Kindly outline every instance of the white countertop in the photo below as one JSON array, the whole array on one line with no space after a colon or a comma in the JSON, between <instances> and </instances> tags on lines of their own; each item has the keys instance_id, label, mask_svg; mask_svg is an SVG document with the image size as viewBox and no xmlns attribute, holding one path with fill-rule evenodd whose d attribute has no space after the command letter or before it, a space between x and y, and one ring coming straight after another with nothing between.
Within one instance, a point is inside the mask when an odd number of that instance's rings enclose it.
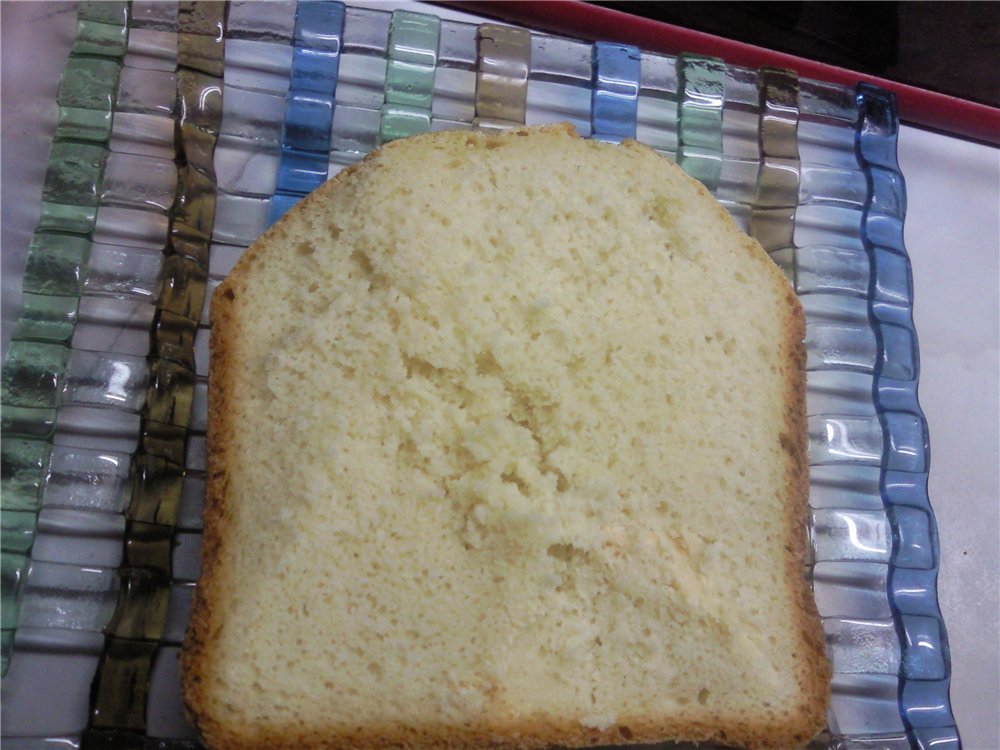
<instances>
[{"instance_id":1,"label":"white countertop","mask_svg":"<svg viewBox=\"0 0 1000 750\"><path fill-rule=\"evenodd\" d=\"M915 291L915 319L921 354L920 399L928 421L932 451L930 494L938 522L941 547L939 595L951 645L953 708L966 750L1000 750L1000 439L1000 149L904 126L899 137L899 158L909 197L904 238L912 261ZM56 116L55 93L75 29L74 3L3 2L0 8L2 31L2 215L3 351L7 346L20 305L20 283L27 247L40 212L41 186ZM435 8L440 15L463 16Z\"/></svg>"}]
</instances>

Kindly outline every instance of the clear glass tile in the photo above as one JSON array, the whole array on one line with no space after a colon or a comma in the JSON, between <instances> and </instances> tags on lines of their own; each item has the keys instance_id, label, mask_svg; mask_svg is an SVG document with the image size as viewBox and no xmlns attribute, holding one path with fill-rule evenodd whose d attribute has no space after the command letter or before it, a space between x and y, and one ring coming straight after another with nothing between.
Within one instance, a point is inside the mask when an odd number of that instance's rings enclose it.
<instances>
[{"instance_id":1,"label":"clear glass tile","mask_svg":"<svg viewBox=\"0 0 1000 750\"><path fill-rule=\"evenodd\" d=\"M277 144L268 145L263 142L231 135L221 135L218 141L215 153L215 163L216 177L219 189L229 193L251 196L268 197L273 194L276 188L281 154Z\"/></svg>"},{"instance_id":2,"label":"clear glass tile","mask_svg":"<svg viewBox=\"0 0 1000 750\"><path fill-rule=\"evenodd\" d=\"M163 254L158 250L102 244L95 244L91 247L89 261L84 275L83 289L86 294L94 296L101 295L133 297L153 303L160 292L161 273L163 268Z\"/></svg>"},{"instance_id":3,"label":"clear glass tile","mask_svg":"<svg viewBox=\"0 0 1000 750\"><path fill-rule=\"evenodd\" d=\"M131 493L131 456L127 453L60 446L54 446L45 481L43 499L45 507L60 507L99 511L105 513L118 513L123 509Z\"/></svg>"},{"instance_id":4,"label":"clear glass tile","mask_svg":"<svg viewBox=\"0 0 1000 750\"><path fill-rule=\"evenodd\" d=\"M819 614L823 617L847 617L873 620L890 619L892 615L887 594L888 564L860 562L821 561L815 564L813 571L813 588Z\"/></svg>"},{"instance_id":5,"label":"clear glass tile","mask_svg":"<svg viewBox=\"0 0 1000 750\"><path fill-rule=\"evenodd\" d=\"M207 418L208 390L206 382L197 382L194 389L191 418L189 427L192 432L207 432Z\"/></svg>"},{"instance_id":6,"label":"clear glass tile","mask_svg":"<svg viewBox=\"0 0 1000 750\"><path fill-rule=\"evenodd\" d=\"M291 41L294 29L296 3L292 0L281 2L251 0L253 1L230 2L226 28L227 39L226 44L243 39L287 42Z\"/></svg>"},{"instance_id":7,"label":"clear glass tile","mask_svg":"<svg viewBox=\"0 0 1000 750\"><path fill-rule=\"evenodd\" d=\"M159 250L165 247L167 238L169 222L167 216L157 212L114 206L103 206L98 210L93 239L95 243L131 246Z\"/></svg>"},{"instance_id":8,"label":"clear glass tile","mask_svg":"<svg viewBox=\"0 0 1000 750\"><path fill-rule=\"evenodd\" d=\"M131 28L150 28L168 31L177 31L178 2L170 0L133 0L131 14Z\"/></svg>"},{"instance_id":9,"label":"clear glass tile","mask_svg":"<svg viewBox=\"0 0 1000 750\"><path fill-rule=\"evenodd\" d=\"M210 326L211 304L212 297L216 289L221 282L221 279L210 278L206 281L206 293L200 318L199 319L199 324L205 326Z\"/></svg>"},{"instance_id":10,"label":"clear glass tile","mask_svg":"<svg viewBox=\"0 0 1000 750\"><path fill-rule=\"evenodd\" d=\"M226 85L223 96L224 106L220 132L224 135L229 135L278 144L281 140L281 135L286 113L286 100L284 95L238 88Z\"/></svg>"},{"instance_id":11,"label":"clear glass tile","mask_svg":"<svg viewBox=\"0 0 1000 750\"><path fill-rule=\"evenodd\" d=\"M585 137L591 135L591 91L584 88L540 80L532 79L528 81L525 118L525 124L529 125L569 121L580 135Z\"/></svg>"},{"instance_id":12,"label":"clear glass tile","mask_svg":"<svg viewBox=\"0 0 1000 750\"><path fill-rule=\"evenodd\" d=\"M198 734L186 720L184 707L181 697L179 660L180 648L174 647L161 647L156 655L151 674L146 718L148 736L158 738L195 740Z\"/></svg>"},{"instance_id":13,"label":"clear glass tile","mask_svg":"<svg viewBox=\"0 0 1000 750\"><path fill-rule=\"evenodd\" d=\"M110 618L116 603L118 587L118 578L113 568L86 567L46 562L35 560L30 564L26 580L19 623L20 627L55 628L100 632Z\"/></svg>"},{"instance_id":14,"label":"clear glass tile","mask_svg":"<svg viewBox=\"0 0 1000 750\"><path fill-rule=\"evenodd\" d=\"M240 244L248 246L260 236L269 227L269 200L262 198L253 198L229 194L220 191L217 198L215 223L213 229L213 240L227 244Z\"/></svg>"},{"instance_id":15,"label":"clear glass tile","mask_svg":"<svg viewBox=\"0 0 1000 750\"><path fill-rule=\"evenodd\" d=\"M898 679L897 675L867 675L835 674L832 683L832 693L830 711L830 730L836 734L876 734L897 732L903 729L899 708Z\"/></svg>"},{"instance_id":16,"label":"clear glass tile","mask_svg":"<svg viewBox=\"0 0 1000 750\"><path fill-rule=\"evenodd\" d=\"M454 68L446 68L438 67L435 77L432 104L432 111L435 117L467 122L471 122L475 115L475 93L476 77L474 71Z\"/></svg>"},{"instance_id":17,"label":"clear glass tile","mask_svg":"<svg viewBox=\"0 0 1000 750\"><path fill-rule=\"evenodd\" d=\"M676 151L677 145L677 136L676 123L677 109L676 100L672 98L656 98L640 93L637 103L637 132L636 136L638 140L656 149L671 151Z\"/></svg>"},{"instance_id":18,"label":"clear glass tile","mask_svg":"<svg viewBox=\"0 0 1000 750\"><path fill-rule=\"evenodd\" d=\"M757 185L757 179L760 168L759 160L740 158L731 158L727 157L722 160L716 195L720 200L753 204Z\"/></svg>"},{"instance_id":19,"label":"clear glass tile","mask_svg":"<svg viewBox=\"0 0 1000 750\"><path fill-rule=\"evenodd\" d=\"M226 277L232 269L235 264L246 250L245 246L237 245L213 244L210 251L210 256L209 275L211 278L222 279Z\"/></svg>"},{"instance_id":20,"label":"clear glass tile","mask_svg":"<svg viewBox=\"0 0 1000 750\"><path fill-rule=\"evenodd\" d=\"M101 192L101 202L105 205L127 206L149 210L165 212L172 207L177 187L177 169L173 160L159 159L152 157L111 152L107 158Z\"/></svg>"},{"instance_id":21,"label":"clear glass tile","mask_svg":"<svg viewBox=\"0 0 1000 750\"><path fill-rule=\"evenodd\" d=\"M68 361L62 395L63 403L100 405L138 411L144 403L149 367L145 357L78 350L73 350Z\"/></svg>"},{"instance_id":22,"label":"clear glass tile","mask_svg":"<svg viewBox=\"0 0 1000 750\"><path fill-rule=\"evenodd\" d=\"M474 72L476 64L476 40L477 26L473 24L445 19L441 19L439 47L438 51L439 67L465 70Z\"/></svg>"},{"instance_id":23,"label":"clear glass tile","mask_svg":"<svg viewBox=\"0 0 1000 750\"><path fill-rule=\"evenodd\" d=\"M189 618L195 587L194 583L173 583L171 587L167 615L167 620L162 639L166 643L182 644Z\"/></svg>"},{"instance_id":24,"label":"clear glass tile","mask_svg":"<svg viewBox=\"0 0 1000 750\"><path fill-rule=\"evenodd\" d=\"M733 109L724 109L722 116L722 151L728 157L754 160L759 164L761 157L758 140L759 112Z\"/></svg>"},{"instance_id":25,"label":"clear glass tile","mask_svg":"<svg viewBox=\"0 0 1000 750\"><path fill-rule=\"evenodd\" d=\"M386 56L391 13L379 10L358 7L348 6L345 13L343 37L343 51L348 52L356 52L360 54L385 58Z\"/></svg>"},{"instance_id":26,"label":"clear glass tile","mask_svg":"<svg viewBox=\"0 0 1000 750\"><path fill-rule=\"evenodd\" d=\"M74 348L102 352L113 352L143 356L149 352L149 343L155 308L142 299L127 299L107 297L85 296L80 299L79 319L73 338Z\"/></svg>"},{"instance_id":27,"label":"clear glass tile","mask_svg":"<svg viewBox=\"0 0 1000 750\"><path fill-rule=\"evenodd\" d=\"M199 328L196 334L194 344L194 353L197 375L204 377L208 375L209 360L210 354L210 329L206 328Z\"/></svg>"},{"instance_id":28,"label":"clear glass tile","mask_svg":"<svg viewBox=\"0 0 1000 750\"><path fill-rule=\"evenodd\" d=\"M58 563L75 566L113 568L120 564L125 526L125 518L118 514L109 514L71 509L54 509L43 509L39 515L38 532L32 554L32 562Z\"/></svg>"},{"instance_id":29,"label":"clear glass tile","mask_svg":"<svg viewBox=\"0 0 1000 750\"><path fill-rule=\"evenodd\" d=\"M125 66L130 68L173 72L177 65L177 34L172 31L159 30L150 28L137 28L130 31L128 35L128 47L124 62Z\"/></svg>"},{"instance_id":30,"label":"clear glass tile","mask_svg":"<svg viewBox=\"0 0 1000 750\"><path fill-rule=\"evenodd\" d=\"M119 112L115 114L113 127L110 137L109 149L113 152L133 154L165 160L172 160L175 154L174 131L174 123L171 117L131 112Z\"/></svg>"},{"instance_id":31,"label":"clear glass tile","mask_svg":"<svg viewBox=\"0 0 1000 750\"><path fill-rule=\"evenodd\" d=\"M171 117L174 113L177 97L175 73L172 69L168 71L151 70L125 67L121 72L117 95L116 112L133 112Z\"/></svg>"},{"instance_id":32,"label":"clear glass tile","mask_svg":"<svg viewBox=\"0 0 1000 750\"><path fill-rule=\"evenodd\" d=\"M200 574L201 564L201 549L202 537L201 533L178 532L174 537L172 560L172 570L174 581L197 581Z\"/></svg>"},{"instance_id":33,"label":"clear glass tile","mask_svg":"<svg viewBox=\"0 0 1000 750\"><path fill-rule=\"evenodd\" d=\"M892 545L892 536L885 512L881 510L868 511L840 509L817 509L812 512L811 537L816 560L866 561L888 563Z\"/></svg>"},{"instance_id":34,"label":"clear glass tile","mask_svg":"<svg viewBox=\"0 0 1000 750\"><path fill-rule=\"evenodd\" d=\"M4 681L4 748L8 749L8 737L37 736L38 728L45 727L47 736L76 735L86 726L91 682L96 669L99 651L105 641L101 634L67 631L20 629L17 636L17 647ZM67 750L63 747L42 745L43 750Z\"/></svg>"},{"instance_id":35,"label":"clear glass tile","mask_svg":"<svg viewBox=\"0 0 1000 750\"><path fill-rule=\"evenodd\" d=\"M180 507L177 519L177 529L200 530L203 526L203 513L205 489L205 476L197 472L187 472L185 476Z\"/></svg>"},{"instance_id":36,"label":"clear glass tile","mask_svg":"<svg viewBox=\"0 0 1000 750\"><path fill-rule=\"evenodd\" d=\"M837 125L853 132L853 125L858 119L859 113L857 100L853 89L841 85L802 78L799 83L799 98L798 102L802 121L818 121Z\"/></svg>"},{"instance_id":37,"label":"clear glass tile","mask_svg":"<svg viewBox=\"0 0 1000 750\"><path fill-rule=\"evenodd\" d=\"M883 432L876 417L864 418L834 415L809 416L809 456L811 465L819 465L833 463L851 463L863 465L880 465L883 449Z\"/></svg>"},{"instance_id":38,"label":"clear glass tile","mask_svg":"<svg viewBox=\"0 0 1000 750\"><path fill-rule=\"evenodd\" d=\"M140 415L116 410L85 406L64 406L58 410L56 429L53 439L56 447L73 447L117 453L132 453L137 448L140 431Z\"/></svg>"},{"instance_id":39,"label":"clear glass tile","mask_svg":"<svg viewBox=\"0 0 1000 750\"><path fill-rule=\"evenodd\" d=\"M873 416L876 412L872 394L873 376L870 372L833 370L811 370L807 379L807 411L809 415L833 414L864 417Z\"/></svg>"},{"instance_id":40,"label":"clear glass tile","mask_svg":"<svg viewBox=\"0 0 1000 750\"><path fill-rule=\"evenodd\" d=\"M288 44L229 38L226 42L224 81L226 86L280 95L284 95L289 87L294 49Z\"/></svg>"},{"instance_id":41,"label":"clear glass tile","mask_svg":"<svg viewBox=\"0 0 1000 750\"><path fill-rule=\"evenodd\" d=\"M384 58L346 52L341 55L336 94L336 99L338 108L342 105L360 107L371 109L380 109L384 101L384 90L386 74L386 62Z\"/></svg>"},{"instance_id":42,"label":"clear glass tile","mask_svg":"<svg viewBox=\"0 0 1000 750\"><path fill-rule=\"evenodd\" d=\"M531 79L571 85L589 90L592 77L592 45L586 42L543 34L532 34L531 47Z\"/></svg>"},{"instance_id":43,"label":"clear glass tile","mask_svg":"<svg viewBox=\"0 0 1000 750\"><path fill-rule=\"evenodd\" d=\"M810 467L810 484L809 503L812 508L850 508L862 510L882 510L884 506L880 489L880 467L854 467L849 471L844 471L843 467L835 465Z\"/></svg>"},{"instance_id":44,"label":"clear glass tile","mask_svg":"<svg viewBox=\"0 0 1000 750\"><path fill-rule=\"evenodd\" d=\"M381 113L377 110L339 105L335 108L332 126L330 150L332 161L338 152L361 156L376 148L380 125Z\"/></svg>"}]
</instances>

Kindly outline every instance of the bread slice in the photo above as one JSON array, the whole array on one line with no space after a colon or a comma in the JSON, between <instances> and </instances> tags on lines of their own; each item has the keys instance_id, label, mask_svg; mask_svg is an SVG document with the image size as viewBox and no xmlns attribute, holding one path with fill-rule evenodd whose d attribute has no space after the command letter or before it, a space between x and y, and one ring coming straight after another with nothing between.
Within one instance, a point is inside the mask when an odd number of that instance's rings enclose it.
<instances>
[{"instance_id":1,"label":"bread slice","mask_svg":"<svg viewBox=\"0 0 1000 750\"><path fill-rule=\"evenodd\" d=\"M585 141L561 126L492 133L442 132L389 144L311 194L249 249L214 297L203 571L183 655L183 687L188 708L209 748L451 748L575 746L685 739L769 748L805 742L824 725L830 675L815 607L803 574L807 480L804 407L803 313L783 274L701 186L646 146Z\"/></svg>"}]
</instances>

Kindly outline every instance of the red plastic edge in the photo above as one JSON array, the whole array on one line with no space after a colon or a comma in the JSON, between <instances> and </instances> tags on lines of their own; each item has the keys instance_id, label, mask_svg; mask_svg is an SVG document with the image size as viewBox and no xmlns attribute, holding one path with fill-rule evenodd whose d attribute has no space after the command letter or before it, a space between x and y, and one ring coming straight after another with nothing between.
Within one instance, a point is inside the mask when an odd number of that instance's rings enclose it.
<instances>
[{"instance_id":1,"label":"red plastic edge","mask_svg":"<svg viewBox=\"0 0 1000 750\"><path fill-rule=\"evenodd\" d=\"M437 4L477 14L501 19L536 29L593 40L599 39L633 44L643 49L674 55L686 52L716 56L731 64L754 68L769 66L791 69L801 77L852 86L860 82L866 82L893 92L897 99L900 117L905 122L1000 146L1000 109L791 55L586 3L581 0L437 0Z\"/></svg>"}]
</instances>

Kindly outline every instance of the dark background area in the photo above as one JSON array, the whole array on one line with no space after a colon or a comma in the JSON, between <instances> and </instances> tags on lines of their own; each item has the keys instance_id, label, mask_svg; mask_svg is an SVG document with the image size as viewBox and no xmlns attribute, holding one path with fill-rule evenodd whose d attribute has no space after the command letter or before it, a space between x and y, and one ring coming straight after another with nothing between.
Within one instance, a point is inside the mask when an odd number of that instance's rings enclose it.
<instances>
[{"instance_id":1,"label":"dark background area","mask_svg":"<svg viewBox=\"0 0 1000 750\"><path fill-rule=\"evenodd\" d=\"M599 2L595 4L704 32L827 63L1000 108L1000 2L738 2L695 2L679 0L672 2Z\"/></svg>"}]
</instances>

